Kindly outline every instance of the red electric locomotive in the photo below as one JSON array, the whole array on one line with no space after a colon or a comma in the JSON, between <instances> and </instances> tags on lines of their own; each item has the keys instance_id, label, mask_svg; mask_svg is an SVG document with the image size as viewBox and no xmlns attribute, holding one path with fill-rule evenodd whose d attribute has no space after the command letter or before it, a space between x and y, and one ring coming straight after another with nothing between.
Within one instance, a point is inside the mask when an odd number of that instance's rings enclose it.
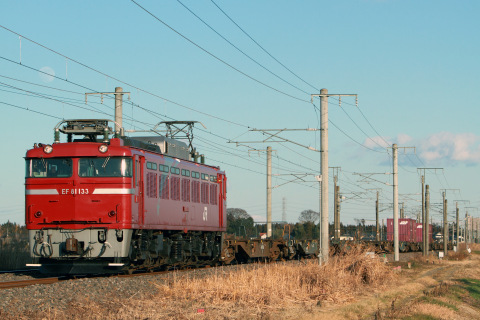
<instances>
[{"instance_id":1,"label":"red electric locomotive","mask_svg":"<svg viewBox=\"0 0 480 320\"><path fill-rule=\"evenodd\" d=\"M108 120L64 120L55 127L55 142L51 145L37 144L26 153L26 178L25 183L26 205L26 224L29 231L31 253L43 272L85 274L151 269L168 265L208 264L217 262L220 257L226 223L226 175L219 168L192 161L187 143L161 136L136 138L120 137L117 132L115 139L109 136L114 133L108 125ZM67 134L67 142L60 143L60 133Z\"/></svg>"}]
</instances>

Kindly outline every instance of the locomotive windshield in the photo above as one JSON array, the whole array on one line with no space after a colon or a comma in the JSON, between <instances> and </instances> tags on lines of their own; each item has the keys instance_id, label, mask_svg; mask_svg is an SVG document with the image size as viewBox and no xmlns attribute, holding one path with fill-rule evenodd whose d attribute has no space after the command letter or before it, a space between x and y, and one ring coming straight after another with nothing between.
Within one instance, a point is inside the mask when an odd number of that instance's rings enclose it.
<instances>
[{"instance_id":1,"label":"locomotive windshield","mask_svg":"<svg viewBox=\"0 0 480 320\"><path fill-rule=\"evenodd\" d=\"M124 157L107 157L103 158L91 157L86 158L79 158L79 176L82 177L132 177L132 159Z\"/></svg>"},{"instance_id":2,"label":"locomotive windshield","mask_svg":"<svg viewBox=\"0 0 480 320\"><path fill-rule=\"evenodd\" d=\"M49 178L56 177L60 178L65 177L72 177L72 158L36 158L34 159L26 159L26 178Z\"/></svg>"}]
</instances>

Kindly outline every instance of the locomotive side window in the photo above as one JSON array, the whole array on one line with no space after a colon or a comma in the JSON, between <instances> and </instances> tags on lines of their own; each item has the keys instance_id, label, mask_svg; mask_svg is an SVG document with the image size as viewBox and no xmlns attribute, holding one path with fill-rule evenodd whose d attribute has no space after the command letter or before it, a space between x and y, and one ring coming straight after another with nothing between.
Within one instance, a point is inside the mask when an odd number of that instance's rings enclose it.
<instances>
[{"instance_id":1,"label":"locomotive side window","mask_svg":"<svg viewBox=\"0 0 480 320\"><path fill-rule=\"evenodd\" d=\"M185 169L182 169L181 172L182 176L184 176L189 177L190 175L190 171Z\"/></svg>"},{"instance_id":2,"label":"locomotive side window","mask_svg":"<svg viewBox=\"0 0 480 320\"><path fill-rule=\"evenodd\" d=\"M60 178L65 177L71 177L73 172L72 167L72 158L41 158L39 159L26 159L26 178L47 178L56 177Z\"/></svg>"},{"instance_id":3,"label":"locomotive side window","mask_svg":"<svg viewBox=\"0 0 480 320\"><path fill-rule=\"evenodd\" d=\"M192 171L191 174L192 178L196 178L196 179L200 178L200 174L198 172Z\"/></svg>"},{"instance_id":4,"label":"locomotive side window","mask_svg":"<svg viewBox=\"0 0 480 320\"><path fill-rule=\"evenodd\" d=\"M157 170L157 164L152 162L147 162L146 167L148 168L146 169Z\"/></svg>"},{"instance_id":5,"label":"locomotive side window","mask_svg":"<svg viewBox=\"0 0 480 320\"><path fill-rule=\"evenodd\" d=\"M79 158L79 170L78 175L81 177L132 177L132 159L124 157L107 157L103 158L91 157L86 158Z\"/></svg>"},{"instance_id":6,"label":"locomotive side window","mask_svg":"<svg viewBox=\"0 0 480 320\"><path fill-rule=\"evenodd\" d=\"M180 174L180 170L179 168L171 167L170 172L174 174Z\"/></svg>"},{"instance_id":7,"label":"locomotive side window","mask_svg":"<svg viewBox=\"0 0 480 320\"><path fill-rule=\"evenodd\" d=\"M169 167L166 165L161 165L160 163L159 167L159 171L168 173L169 171Z\"/></svg>"},{"instance_id":8,"label":"locomotive side window","mask_svg":"<svg viewBox=\"0 0 480 320\"><path fill-rule=\"evenodd\" d=\"M204 180L209 181L209 175L207 174L203 174L202 172L201 176L203 181Z\"/></svg>"}]
</instances>

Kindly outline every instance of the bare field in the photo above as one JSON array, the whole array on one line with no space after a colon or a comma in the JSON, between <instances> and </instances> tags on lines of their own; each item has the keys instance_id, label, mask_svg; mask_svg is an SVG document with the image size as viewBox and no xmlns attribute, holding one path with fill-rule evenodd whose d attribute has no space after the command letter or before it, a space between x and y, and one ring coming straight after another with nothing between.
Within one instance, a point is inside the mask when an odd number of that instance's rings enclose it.
<instances>
[{"instance_id":1,"label":"bare field","mask_svg":"<svg viewBox=\"0 0 480 320\"><path fill-rule=\"evenodd\" d=\"M182 276L174 274L165 282L152 279L155 290L151 298L145 299L133 295L128 298L117 298L113 294L110 300L96 301L81 293L73 291L72 295L78 294L87 297L70 302L67 308L49 308L45 310L14 312L15 305L10 305L8 310L0 310L0 318L11 319L200 319L416 319L480 319L480 246L476 246L471 255L463 254L450 255L447 260L440 261L432 256L428 259L420 258L410 262L411 269L406 262L391 264L365 254L363 249L354 249L346 255L332 258L327 265L319 266L315 261L261 265L246 268L239 266L227 271L221 269L208 276Z\"/></svg>"}]
</instances>

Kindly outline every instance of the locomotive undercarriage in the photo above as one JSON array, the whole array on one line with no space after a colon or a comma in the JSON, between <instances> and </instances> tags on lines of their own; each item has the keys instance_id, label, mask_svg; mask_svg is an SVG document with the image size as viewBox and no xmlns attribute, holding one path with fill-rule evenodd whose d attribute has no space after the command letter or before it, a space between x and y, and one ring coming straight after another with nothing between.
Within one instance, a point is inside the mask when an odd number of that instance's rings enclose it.
<instances>
[{"instance_id":1,"label":"locomotive undercarriage","mask_svg":"<svg viewBox=\"0 0 480 320\"><path fill-rule=\"evenodd\" d=\"M30 266L39 266L42 273L65 274L117 273L120 268L124 266L123 259L128 256L130 240L132 235L132 230L126 229L121 229L117 230L102 228L90 228L78 230L57 228L55 229L45 228L40 230L29 230L30 244L30 252L36 263Z\"/></svg>"},{"instance_id":2,"label":"locomotive undercarriage","mask_svg":"<svg viewBox=\"0 0 480 320\"><path fill-rule=\"evenodd\" d=\"M216 264L219 260L223 238L222 232L171 231L149 230L112 230L91 228L80 230L50 229L29 230L30 242L30 251L37 263L29 266L39 266L42 273L66 274L83 274L116 273L122 272L131 273L137 270L148 271L170 268L194 267Z\"/></svg>"},{"instance_id":3,"label":"locomotive undercarriage","mask_svg":"<svg viewBox=\"0 0 480 320\"><path fill-rule=\"evenodd\" d=\"M129 258L129 264L125 270L130 273L136 270L144 270L151 271L155 269L197 267L217 264L219 260L223 238L222 232L213 232L191 231L187 232L177 231L139 230L135 230L132 237Z\"/></svg>"}]
</instances>

